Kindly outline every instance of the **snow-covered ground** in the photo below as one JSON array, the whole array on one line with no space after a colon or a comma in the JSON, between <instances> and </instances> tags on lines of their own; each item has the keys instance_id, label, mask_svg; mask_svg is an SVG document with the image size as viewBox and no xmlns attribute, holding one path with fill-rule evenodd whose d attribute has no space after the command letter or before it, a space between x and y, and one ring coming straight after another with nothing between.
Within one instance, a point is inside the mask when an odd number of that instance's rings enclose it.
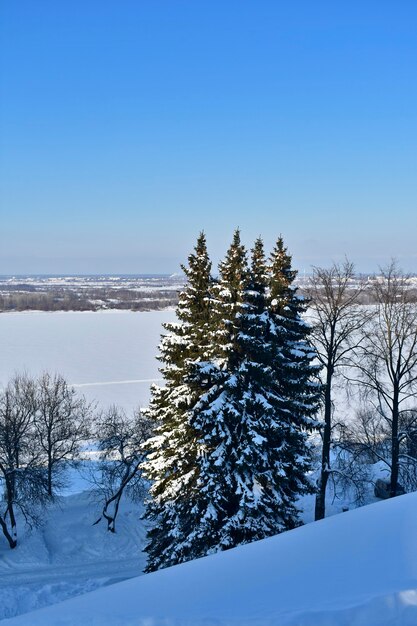
<instances>
[{"instance_id":1,"label":"snow-covered ground","mask_svg":"<svg viewBox=\"0 0 417 626\"><path fill-rule=\"evenodd\" d=\"M91 487L75 470L70 475L70 485L66 491L72 494L61 498L45 512L45 522L40 528L24 529L23 520L19 520L19 529L18 548L10 550L4 538L0 537L0 619L24 613L109 584L141 574L146 560L142 550L145 540L145 525L140 519L144 507L123 499L117 522L117 534L108 533L103 522L93 526L100 514L99 501L92 497L92 492L86 489Z\"/></svg>"},{"instance_id":2,"label":"snow-covered ground","mask_svg":"<svg viewBox=\"0 0 417 626\"><path fill-rule=\"evenodd\" d=\"M46 370L60 373L90 400L97 399L102 407L115 403L128 410L148 404L150 381L160 377L156 355L163 322L173 321L176 317L173 310L145 312L116 311L100 312L58 312L0 313L0 385L4 385L15 372L24 370L34 375Z\"/></svg>"},{"instance_id":3,"label":"snow-covered ground","mask_svg":"<svg viewBox=\"0 0 417 626\"><path fill-rule=\"evenodd\" d=\"M268 539L120 583L17 618L4 621L5 626L132 626L391 626L397 625L410 626L417 624L417 494L413 493L335 516Z\"/></svg>"},{"instance_id":4,"label":"snow-covered ground","mask_svg":"<svg viewBox=\"0 0 417 626\"><path fill-rule=\"evenodd\" d=\"M0 315L0 385L4 385L16 371L25 371L34 376L45 370L61 373L89 399L98 401L103 408L115 402L127 410L148 404L150 381L160 377L156 356L163 322L175 320L175 313L171 310L138 313L119 311L98 312L20 313L4 313ZM98 516L98 507L87 490L92 488L76 471L72 471L69 484L58 503L47 511L45 524L41 529L24 530L23 519L19 524L19 542L16 550L11 551L1 534L0 539L0 618L26 612L118 580L140 574L144 565L144 556L141 551L144 545L145 530L140 518L142 507L123 501L118 523L118 532L114 535L107 533L104 525L91 526Z\"/></svg>"},{"instance_id":5,"label":"snow-covered ground","mask_svg":"<svg viewBox=\"0 0 417 626\"><path fill-rule=\"evenodd\" d=\"M116 526L116 534L108 533L103 522L93 526L100 514L99 500L93 497L92 486L88 481L88 467L90 463L94 464L94 455L91 461L85 461L83 468L69 470L68 484L58 502L45 511L45 524L32 530L24 529L23 519L18 522L19 535L17 549L10 550L4 538L0 534L0 620L37 609L124 579L135 577L142 574L146 558L142 551L145 545L146 528L141 516L143 507L123 498ZM349 507L354 508L348 494L344 498L333 500L330 488L326 511L328 516L334 516ZM314 496L304 496L299 503L302 521L308 525L314 518ZM368 486L367 502L375 502L372 485ZM370 467L374 476L381 476L381 471L378 464Z\"/></svg>"},{"instance_id":6,"label":"snow-covered ground","mask_svg":"<svg viewBox=\"0 0 417 626\"><path fill-rule=\"evenodd\" d=\"M23 523L19 524L19 544L13 552L0 536L0 619L22 614L19 624L93 624L92 618L80 614L74 608L74 622L60 622L62 611L54 613L44 621L33 621L31 611L141 574L144 564L145 527L140 518L142 507L123 500L118 522L118 532L114 535L107 532L104 524L92 525L98 516L98 504L91 499L91 485L73 469L70 476L70 483L58 502L48 510L45 523L41 528L23 531ZM0 315L0 385L5 384L16 370L36 375L45 370L60 372L81 392L104 407L114 402L128 410L148 402L150 381L159 377L156 355L163 322L175 321L174 310L139 313L118 311L77 313L9 313ZM199 624L203 618L214 624L243 624L254 616L252 624L285 624L286 615L293 619L294 611L303 606L307 576L302 574L296 599L295 569L287 582L285 577L288 555L284 539L269 540L275 555L264 574L256 552L246 552L249 547L214 557L214 561L203 560L172 572L191 572L190 578L197 577L190 590L195 596L191 613L183 612L168 603L160 604L158 583L143 583L139 579L131 582L132 587L120 587L120 604L127 609L119 618L110 605L108 621L98 618L97 624L145 624L154 626L160 622L153 618L165 617L175 624ZM224 592L213 589L220 599L212 602L203 594L198 598L206 580L206 570L199 563L215 563L208 570L218 570L220 581L229 571L229 554L240 554L254 555L254 566L248 557L233 557L246 568L246 579L258 590L257 567L262 580L270 576L273 582L266 584L279 603L286 594L278 589L282 586L293 599L293 605L283 604L282 613L272 613L271 601L254 595L254 611L249 611L250 592L239 573L235 584L224 587ZM326 554L327 542L320 533L317 540L322 542L313 572L313 552L306 550L306 567L315 581L320 571L326 579L345 567L342 554L329 560L319 561L320 550ZM144 601L142 615L150 617L150 622L134 620L138 607L125 599L126 590L139 597L147 596L149 584L149 600ZM333 502L331 492L327 500L327 515L333 515L352 505L349 495ZM306 524L313 520L314 496L301 499L302 519ZM244 609L234 615L224 599L228 593L237 603L242 589ZM295 560L303 571L304 536L300 530L293 536L301 538L300 548L293 547ZM345 402L339 401L338 418L347 418L351 409ZM163 591L167 574L162 572L142 579L161 581ZM117 602L118 587L105 590L105 595ZM336 620L331 617L317 624L356 624ZM339 543L343 544L349 529L340 530ZM339 549L335 538L330 534L330 549ZM371 472L376 476L382 475L383 469L375 466ZM181 588L175 583L172 590L181 599ZM374 501L371 483L366 501ZM392 623L358 621L358 624L379 624ZM353 564L349 561L346 566L351 577ZM296 624L316 624L310 621L290 622ZM90 596L85 597L86 613ZM378 525L386 525L382 517ZM92 595L92 611L96 601ZM223 562L227 567L223 575ZM343 519L351 514L343 513Z\"/></svg>"}]
</instances>

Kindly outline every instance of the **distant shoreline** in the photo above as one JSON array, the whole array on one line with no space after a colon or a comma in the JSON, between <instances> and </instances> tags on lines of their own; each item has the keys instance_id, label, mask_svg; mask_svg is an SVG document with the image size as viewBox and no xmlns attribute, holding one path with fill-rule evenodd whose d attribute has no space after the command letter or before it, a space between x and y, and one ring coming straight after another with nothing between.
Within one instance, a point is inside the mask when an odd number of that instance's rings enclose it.
<instances>
[{"instance_id":1,"label":"distant shoreline","mask_svg":"<svg viewBox=\"0 0 417 626\"><path fill-rule=\"evenodd\" d=\"M79 311L124 310L138 311L161 310L176 306L179 292L185 284L185 277L178 275L81 275L76 276L50 275L34 275L30 276L0 276L0 312L49 311Z\"/></svg>"}]
</instances>

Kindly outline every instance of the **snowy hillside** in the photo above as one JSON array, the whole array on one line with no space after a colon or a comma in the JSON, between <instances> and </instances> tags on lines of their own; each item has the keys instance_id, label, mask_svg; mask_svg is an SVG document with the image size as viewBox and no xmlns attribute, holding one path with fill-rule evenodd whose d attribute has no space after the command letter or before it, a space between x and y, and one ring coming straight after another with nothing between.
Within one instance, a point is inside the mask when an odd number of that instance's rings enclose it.
<instances>
[{"instance_id":1,"label":"snowy hillside","mask_svg":"<svg viewBox=\"0 0 417 626\"><path fill-rule=\"evenodd\" d=\"M18 548L10 550L3 538L0 542L0 620L58 602L108 584L136 576L142 572L146 559L142 551L145 539L145 526L140 520L143 508L127 500L122 501L118 521L118 532L114 534L108 533L103 523L93 526L100 513L99 502L90 491L77 492L77 488L83 490L89 485L74 472L71 487L72 494L61 498L48 508L45 524L31 531L19 522Z\"/></svg>"},{"instance_id":2,"label":"snowy hillside","mask_svg":"<svg viewBox=\"0 0 417 626\"><path fill-rule=\"evenodd\" d=\"M417 492L341 514L268 539L127 581L3 622L14 626L134 626L199 626L264 625L273 626L366 626L411 625L417 623Z\"/></svg>"}]
</instances>

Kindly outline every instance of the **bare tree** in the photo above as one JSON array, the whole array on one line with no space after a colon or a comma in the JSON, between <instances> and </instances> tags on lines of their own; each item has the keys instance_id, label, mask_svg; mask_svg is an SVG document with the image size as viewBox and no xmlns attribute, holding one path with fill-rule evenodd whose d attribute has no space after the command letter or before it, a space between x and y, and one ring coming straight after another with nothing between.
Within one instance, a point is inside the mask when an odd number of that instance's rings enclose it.
<instances>
[{"instance_id":1,"label":"bare tree","mask_svg":"<svg viewBox=\"0 0 417 626\"><path fill-rule=\"evenodd\" d=\"M46 502L47 498L45 470L41 462L42 454L37 442L33 419L35 408L36 393L33 381L23 375L16 375L10 382L4 391L0 392L0 479L3 489L4 512L0 512L0 525L4 535L12 549L17 546L17 531L16 510L20 511L27 523L38 522L37 507Z\"/></svg>"},{"instance_id":2,"label":"bare tree","mask_svg":"<svg viewBox=\"0 0 417 626\"><path fill-rule=\"evenodd\" d=\"M81 445L89 435L89 425L92 419L93 405L86 402L84 396L78 396L74 389L69 387L65 379L59 374L52 375L45 372L36 382L36 402L35 425L40 447L45 457L47 472L47 487L48 495L52 497L57 487L62 486L62 477L66 461L74 460L78 453Z\"/></svg>"},{"instance_id":3,"label":"bare tree","mask_svg":"<svg viewBox=\"0 0 417 626\"><path fill-rule=\"evenodd\" d=\"M394 259L389 265L381 270L380 276L374 278L372 289L375 302L372 318L363 329L363 341L355 364L360 374L357 381L362 387L365 397L388 426L390 433L390 463L391 467L390 498L397 494L400 463L400 445L404 434L401 429L402 418L410 409L410 403L414 400L417 387L417 304L410 288L409 277L400 270Z\"/></svg>"},{"instance_id":4,"label":"bare tree","mask_svg":"<svg viewBox=\"0 0 417 626\"><path fill-rule=\"evenodd\" d=\"M401 411L400 416L400 421L399 436L405 450L404 454L405 454L412 459L417 461L417 410L415 407L408 410Z\"/></svg>"},{"instance_id":5,"label":"bare tree","mask_svg":"<svg viewBox=\"0 0 417 626\"><path fill-rule=\"evenodd\" d=\"M311 340L315 347L321 364L324 387L323 407L324 411L324 425L321 432L322 438L322 453L320 474L315 509L315 520L322 519L325 515L326 488L331 470L330 463L330 457L332 430L332 413L333 409L332 390L333 379L338 369L345 364L350 351L357 346L358 332L365 324L364 309L359 304L359 300L364 288L364 282L355 277L354 266L347 258L342 264L334 264L328 269L315 266L307 290L307 294L311 301L310 305L312 313L312 327Z\"/></svg>"},{"instance_id":6,"label":"bare tree","mask_svg":"<svg viewBox=\"0 0 417 626\"><path fill-rule=\"evenodd\" d=\"M369 488L372 482L369 459L362 447L343 437L339 431L333 441L333 458L331 472L329 475L329 481L332 485L333 499L348 498L354 505L359 506L365 503Z\"/></svg>"},{"instance_id":7,"label":"bare tree","mask_svg":"<svg viewBox=\"0 0 417 626\"><path fill-rule=\"evenodd\" d=\"M137 410L131 418L120 408L113 406L98 420L96 427L100 457L99 472L94 481L104 501L102 515L95 523L96 525L104 517L107 522L107 530L114 533L116 520L121 499L124 493L128 495L135 500L143 497L145 490L145 484L140 467L145 457L142 444L152 435L152 421Z\"/></svg>"},{"instance_id":8,"label":"bare tree","mask_svg":"<svg viewBox=\"0 0 417 626\"><path fill-rule=\"evenodd\" d=\"M390 436L390 431L386 422L378 411L375 411L373 407L366 406L359 409L351 420L340 429L340 440L341 444L348 449L356 451L356 456L371 464L381 462L390 468L390 448L389 444Z\"/></svg>"},{"instance_id":9,"label":"bare tree","mask_svg":"<svg viewBox=\"0 0 417 626\"><path fill-rule=\"evenodd\" d=\"M358 410L354 418L338 429L339 437L335 445L340 449L347 453L351 469L359 473L360 466L365 467L377 463L390 475L392 470L391 457L391 423L380 411L368 406ZM417 409L413 408L400 412L398 435L399 443L399 483L397 487L397 492L417 490L417 451L416 447L417 427Z\"/></svg>"}]
</instances>

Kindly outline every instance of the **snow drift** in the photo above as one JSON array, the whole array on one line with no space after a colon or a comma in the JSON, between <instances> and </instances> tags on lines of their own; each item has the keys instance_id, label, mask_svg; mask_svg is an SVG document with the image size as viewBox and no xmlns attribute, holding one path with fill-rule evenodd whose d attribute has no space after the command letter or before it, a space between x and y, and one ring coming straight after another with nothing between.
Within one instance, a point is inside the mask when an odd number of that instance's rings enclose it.
<instances>
[{"instance_id":1,"label":"snow drift","mask_svg":"<svg viewBox=\"0 0 417 626\"><path fill-rule=\"evenodd\" d=\"M417 492L371 505L311 524L271 538L116 584L43 609L2 622L17 626L182 626L250 626L334 626L362 626L415 625L417 621Z\"/></svg>"}]
</instances>

